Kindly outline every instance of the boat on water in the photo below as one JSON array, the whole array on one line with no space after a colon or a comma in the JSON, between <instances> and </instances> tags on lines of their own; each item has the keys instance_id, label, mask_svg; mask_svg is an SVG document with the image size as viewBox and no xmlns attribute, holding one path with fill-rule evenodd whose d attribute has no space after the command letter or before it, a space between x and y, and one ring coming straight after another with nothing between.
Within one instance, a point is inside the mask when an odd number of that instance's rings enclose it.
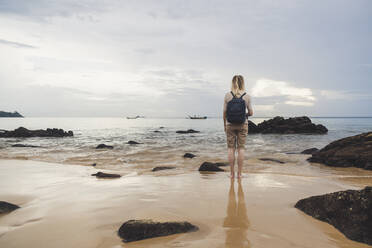
<instances>
[{"instance_id":1,"label":"boat on water","mask_svg":"<svg viewBox=\"0 0 372 248\"><path fill-rule=\"evenodd\" d=\"M188 118L191 119L207 119L207 116L195 116L197 115L191 116L189 114Z\"/></svg>"},{"instance_id":2,"label":"boat on water","mask_svg":"<svg viewBox=\"0 0 372 248\"><path fill-rule=\"evenodd\" d=\"M138 116L130 117L125 117L128 119L135 119L144 118L146 117L142 116L136 115Z\"/></svg>"}]
</instances>

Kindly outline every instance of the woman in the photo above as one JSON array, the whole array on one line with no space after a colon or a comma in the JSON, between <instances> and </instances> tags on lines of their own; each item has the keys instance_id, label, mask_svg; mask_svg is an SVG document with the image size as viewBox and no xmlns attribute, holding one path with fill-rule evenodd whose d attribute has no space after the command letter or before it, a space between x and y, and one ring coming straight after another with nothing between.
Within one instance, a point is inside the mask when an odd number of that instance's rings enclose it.
<instances>
[{"instance_id":1,"label":"woman","mask_svg":"<svg viewBox=\"0 0 372 248\"><path fill-rule=\"evenodd\" d=\"M223 116L225 133L226 133L228 150L228 158L231 170L231 178L234 178L235 174L234 172L235 154L236 149L238 153L238 169L237 178L241 178L241 173L243 164L244 156L244 152L246 139L248 132L248 121L246 117L246 109L248 109L247 116L252 116L253 112L251 104L250 96L245 93L245 87L244 80L243 76L239 75L235 75L232 80L231 88L231 92L226 93L224 100ZM237 114L232 112L238 108L235 107L242 103L243 105L244 113L240 112ZM245 117L241 116L240 121L233 118L231 116L243 115L243 113ZM233 123L229 122L233 120ZM230 101L234 99L234 101Z\"/></svg>"}]
</instances>

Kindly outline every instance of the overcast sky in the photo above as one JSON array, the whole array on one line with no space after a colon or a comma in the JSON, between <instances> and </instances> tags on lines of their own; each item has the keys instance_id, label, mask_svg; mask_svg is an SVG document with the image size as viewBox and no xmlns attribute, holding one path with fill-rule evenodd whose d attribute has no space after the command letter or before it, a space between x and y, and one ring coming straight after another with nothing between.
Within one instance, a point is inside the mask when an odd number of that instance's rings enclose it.
<instances>
[{"instance_id":1,"label":"overcast sky","mask_svg":"<svg viewBox=\"0 0 372 248\"><path fill-rule=\"evenodd\" d=\"M256 116L295 115L326 116L372 116L372 1L366 0L306 0L244 0L240 1L174 0L31 0L0 0L0 110L11 111L17 110L27 116L116 116L141 115L157 117L182 117L188 114L198 114L212 116L221 116L224 93L230 90L231 79L234 74L242 74L245 78L248 92L252 97L253 108Z\"/></svg>"}]
</instances>

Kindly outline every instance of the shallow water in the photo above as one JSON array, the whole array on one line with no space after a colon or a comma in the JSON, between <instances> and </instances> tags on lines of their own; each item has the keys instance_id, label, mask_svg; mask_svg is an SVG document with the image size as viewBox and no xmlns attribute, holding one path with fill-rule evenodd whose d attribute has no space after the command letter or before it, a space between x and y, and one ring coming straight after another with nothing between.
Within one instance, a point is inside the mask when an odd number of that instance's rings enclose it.
<instances>
[{"instance_id":1,"label":"shallow water","mask_svg":"<svg viewBox=\"0 0 372 248\"><path fill-rule=\"evenodd\" d=\"M142 119L130 120L123 118L0 118L0 129L12 130L21 126L31 129L60 128L74 131L74 137L58 138L14 138L0 139L0 159L26 159L71 164L90 165L97 162L97 167L127 172L140 172L156 166L165 165L172 165L182 169L192 169L205 160L226 161L226 140L221 119L194 120L186 119ZM304 158L285 153L297 153L305 149L313 147L321 148L330 142L337 139L372 130L372 118L312 118L313 123L326 125L330 132L325 135L265 135L257 134L248 136L246 146L247 150L246 157L253 163L258 157L276 157L295 163L303 162ZM10 146L17 143L41 146L41 148L16 148ZM114 146L114 150L96 150L95 147L101 143ZM191 128L201 132L193 134L177 134L175 130L186 130ZM182 157L185 152L191 152L199 156L191 161ZM126 143L130 140L134 140L143 144L137 145L130 145ZM258 123L265 119L253 118L251 120Z\"/></svg>"}]
</instances>

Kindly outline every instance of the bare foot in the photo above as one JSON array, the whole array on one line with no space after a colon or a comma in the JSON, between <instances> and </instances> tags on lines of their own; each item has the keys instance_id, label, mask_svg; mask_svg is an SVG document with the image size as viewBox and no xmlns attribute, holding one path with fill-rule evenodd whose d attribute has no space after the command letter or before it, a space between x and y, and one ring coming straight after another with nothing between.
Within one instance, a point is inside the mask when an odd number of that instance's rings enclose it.
<instances>
[{"instance_id":1,"label":"bare foot","mask_svg":"<svg viewBox=\"0 0 372 248\"><path fill-rule=\"evenodd\" d=\"M234 179L234 173L231 173L230 178L233 179Z\"/></svg>"},{"instance_id":2,"label":"bare foot","mask_svg":"<svg viewBox=\"0 0 372 248\"><path fill-rule=\"evenodd\" d=\"M241 173L238 173L237 176L238 179L241 179L242 177Z\"/></svg>"}]
</instances>

